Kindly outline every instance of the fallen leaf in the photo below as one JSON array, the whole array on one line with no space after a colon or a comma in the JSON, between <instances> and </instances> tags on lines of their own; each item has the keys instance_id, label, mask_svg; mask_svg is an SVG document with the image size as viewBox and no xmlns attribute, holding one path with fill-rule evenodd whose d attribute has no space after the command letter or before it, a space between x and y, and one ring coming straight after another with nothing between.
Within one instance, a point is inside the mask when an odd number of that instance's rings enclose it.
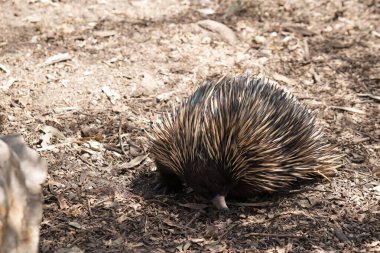
<instances>
[{"instance_id":1,"label":"fallen leaf","mask_svg":"<svg viewBox=\"0 0 380 253\"><path fill-rule=\"evenodd\" d=\"M0 71L1 69L4 73L9 74L10 73L10 69L6 66L2 64L0 64Z\"/></svg>"},{"instance_id":2,"label":"fallen leaf","mask_svg":"<svg viewBox=\"0 0 380 253\"><path fill-rule=\"evenodd\" d=\"M85 181L86 180L88 175L87 171L82 171L80 175L79 182L78 184L81 185L83 185Z\"/></svg>"},{"instance_id":3,"label":"fallen leaf","mask_svg":"<svg viewBox=\"0 0 380 253\"><path fill-rule=\"evenodd\" d=\"M26 16L28 17L24 18L24 21L32 23L37 23L41 21L41 16L37 15L29 15L31 16Z\"/></svg>"},{"instance_id":4,"label":"fallen leaf","mask_svg":"<svg viewBox=\"0 0 380 253\"><path fill-rule=\"evenodd\" d=\"M116 103L116 100L118 100L121 98L120 94L113 90L111 90L109 86L103 86L102 88L102 92L105 93L105 94L113 105L114 104Z\"/></svg>"},{"instance_id":5,"label":"fallen leaf","mask_svg":"<svg viewBox=\"0 0 380 253\"><path fill-rule=\"evenodd\" d=\"M284 27L284 30L290 32L297 33L304 36L312 36L316 33L310 30L305 27L300 26L296 25L292 25Z\"/></svg>"},{"instance_id":6,"label":"fallen leaf","mask_svg":"<svg viewBox=\"0 0 380 253\"><path fill-rule=\"evenodd\" d=\"M117 222L121 223L128 219L128 215L124 213L125 214L123 214L119 217L117 218Z\"/></svg>"},{"instance_id":7,"label":"fallen leaf","mask_svg":"<svg viewBox=\"0 0 380 253\"><path fill-rule=\"evenodd\" d=\"M8 80L4 82L2 87L0 87L4 90L8 90L14 83L18 81L18 79L12 77L8 79Z\"/></svg>"},{"instance_id":8,"label":"fallen leaf","mask_svg":"<svg viewBox=\"0 0 380 253\"><path fill-rule=\"evenodd\" d=\"M304 199L300 200L297 201L299 206L301 206L303 208L307 208L311 207L311 206L308 200Z\"/></svg>"},{"instance_id":9,"label":"fallen leaf","mask_svg":"<svg viewBox=\"0 0 380 253\"><path fill-rule=\"evenodd\" d=\"M275 80L280 81L281 81L287 84L292 85L292 86L298 84L296 83L298 82L293 79L287 77L283 75L276 73L275 72L272 76Z\"/></svg>"},{"instance_id":10,"label":"fallen leaf","mask_svg":"<svg viewBox=\"0 0 380 253\"><path fill-rule=\"evenodd\" d=\"M191 240L191 241L198 244L205 241L205 239L203 238L194 238L192 239Z\"/></svg>"},{"instance_id":11,"label":"fallen leaf","mask_svg":"<svg viewBox=\"0 0 380 253\"><path fill-rule=\"evenodd\" d=\"M128 162L123 164L122 168L125 169L129 169L133 168L137 166L142 162L149 156L147 154L145 155L138 156L134 158Z\"/></svg>"},{"instance_id":12,"label":"fallen leaf","mask_svg":"<svg viewBox=\"0 0 380 253\"><path fill-rule=\"evenodd\" d=\"M68 248L61 248L56 250L55 253L84 253L84 251L79 248L75 246L74 247Z\"/></svg>"},{"instance_id":13,"label":"fallen leaf","mask_svg":"<svg viewBox=\"0 0 380 253\"><path fill-rule=\"evenodd\" d=\"M208 250L214 253L222 252L226 249L226 245L219 244L217 243L212 243L214 244L210 244L205 246L206 250Z\"/></svg>"},{"instance_id":14,"label":"fallen leaf","mask_svg":"<svg viewBox=\"0 0 380 253\"><path fill-rule=\"evenodd\" d=\"M174 228L183 229L183 227L172 221L168 219L164 219L162 222L167 225Z\"/></svg>"},{"instance_id":15,"label":"fallen leaf","mask_svg":"<svg viewBox=\"0 0 380 253\"><path fill-rule=\"evenodd\" d=\"M98 152L102 150L103 149L103 145L97 141L93 140L90 140L86 142L85 145L86 146L92 150Z\"/></svg>"},{"instance_id":16,"label":"fallen leaf","mask_svg":"<svg viewBox=\"0 0 380 253\"><path fill-rule=\"evenodd\" d=\"M68 224L73 227L80 229L81 227L81 225L77 222L69 222Z\"/></svg>"},{"instance_id":17,"label":"fallen leaf","mask_svg":"<svg viewBox=\"0 0 380 253\"><path fill-rule=\"evenodd\" d=\"M379 193L380 193L380 185L379 185L375 187L374 186L373 190Z\"/></svg>"},{"instance_id":18,"label":"fallen leaf","mask_svg":"<svg viewBox=\"0 0 380 253\"><path fill-rule=\"evenodd\" d=\"M116 35L116 31L112 30L106 31L108 30L103 30L105 31L95 31L93 34L96 36L106 38L106 37L110 37Z\"/></svg>"},{"instance_id":19,"label":"fallen leaf","mask_svg":"<svg viewBox=\"0 0 380 253\"><path fill-rule=\"evenodd\" d=\"M211 8L204 8L200 9L197 9L197 11L203 15L211 15L215 13L215 10Z\"/></svg>"},{"instance_id":20,"label":"fallen leaf","mask_svg":"<svg viewBox=\"0 0 380 253\"><path fill-rule=\"evenodd\" d=\"M238 40L234 32L227 26L219 22L212 20L202 20L197 23L200 27L201 27L207 30L218 33L219 35L231 45L236 45L238 41Z\"/></svg>"},{"instance_id":21,"label":"fallen leaf","mask_svg":"<svg viewBox=\"0 0 380 253\"><path fill-rule=\"evenodd\" d=\"M42 127L41 131L45 133L46 134L50 133L55 137L59 138L60 139L64 139L65 137L63 133L61 131L54 127L50 126L45 126L43 127Z\"/></svg>"},{"instance_id":22,"label":"fallen leaf","mask_svg":"<svg viewBox=\"0 0 380 253\"><path fill-rule=\"evenodd\" d=\"M188 250L191 245L191 244L188 240L188 243L187 241L183 247L183 250L186 252Z\"/></svg>"},{"instance_id":23,"label":"fallen leaf","mask_svg":"<svg viewBox=\"0 0 380 253\"><path fill-rule=\"evenodd\" d=\"M180 206L185 207L196 210L200 210L208 207L209 206L205 204L191 203L188 203L184 204L179 204Z\"/></svg>"},{"instance_id":24,"label":"fallen leaf","mask_svg":"<svg viewBox=\"0 0 380 253\"><path fill-rule=\"evenodd\" d=\"M342 229L338 227L336 227L334 231L335 236L342 242L346 242L350 240L347 237L344 233Z\"/></svg>"},{"instance_id":25,"label":"fallen leaf","mask_svg":"<svg viewBox=\"0 0 380 253\"><path fill-rule=\"evenodd\" d=\"M57 54L53 56L52 56L45 60L45 62L41 65L46 66L51 65L59 62L66 61L71 59L71 56L67 53L60 53L62 54Z\"/></svg>"},{"instance_id":26,"label":"fallen leaf","mask_svg":"<svg viewBox=\"0 0 380 253\"><path fill-rule=\"evenodd\" d=\"M164 84L160 81L155 79L152 75L148 73L144 73L143 76L143 80L142 78L140 89L142 89L142 94L146 95L150 95L154 93L153 91L162 86Z\"/></svg>"},{"instance_id":27,"label":"fallen leaf","mask_svg":"<svg viewBox=\"0 0 380 253\"><path fill-rule=\"evenodd\" d=\"M165 92L167 93L162 93L156 96L157 103L158 102L167 102L170 98L174 92Z\"/></svg>"},{"instance_id":28,"label":"fallen leaf","mask_svg":"<svg viewBox=\"0 0 380 253\"><path fill-rule=\"evenodd\" d=\"M66 200L62 194L59 194L58 197L57 197L60 208L61 209L65 209L69 208L69 205L68 205Z\"/></svg>"},{"instance_id":29,"label":"fallen leaf","mask_svg":"<svg viewBox=\"0 0 380 253\"><path fill-rule=\"evenodd\" d=\"M51 142L51 141L54 137L55 136L51 133L46 133L42 135L41 134L40 140L40 144L42 148L47 148Z\"/></svg>"}]
</instances>

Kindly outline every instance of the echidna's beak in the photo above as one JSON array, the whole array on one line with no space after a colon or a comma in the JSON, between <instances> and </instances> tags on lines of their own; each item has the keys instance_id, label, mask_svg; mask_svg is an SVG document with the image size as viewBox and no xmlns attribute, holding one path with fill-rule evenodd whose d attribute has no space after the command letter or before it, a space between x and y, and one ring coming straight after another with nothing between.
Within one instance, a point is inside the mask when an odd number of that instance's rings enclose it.
<instances>
[{"instance_id":1,"label":"echidna's beak","mask_svg":"<svg viewBox=\"0 0 380 253\"><path fill-rule=\"evenodd\" d=\"M225 196L217 195L212 199L212 203L220 210L223 210L228 211L229 209L226 204L225 200Z\"/></svg>"}]
</instances>

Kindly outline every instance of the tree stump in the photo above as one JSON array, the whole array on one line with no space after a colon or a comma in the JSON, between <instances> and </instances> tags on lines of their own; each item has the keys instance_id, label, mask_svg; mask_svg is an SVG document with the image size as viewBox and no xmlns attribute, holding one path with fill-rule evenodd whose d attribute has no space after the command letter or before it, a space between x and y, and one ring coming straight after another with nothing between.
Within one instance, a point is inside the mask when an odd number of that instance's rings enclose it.
<instances>
[{"instance_id":1,"label":"tree stump","mask_svg":"<svg viewBox=\"0 0 380 253\"><path fill-rule=\"evenodd\" d=\"M47 174L47 165L45 161L39 157L36 151L28 148L22 137L15 135L8 136L0 136L0 253L34 253L38 252L40 222L42 218L42 203L41 184L45 181Z\"/></svg>"}]
</instances>

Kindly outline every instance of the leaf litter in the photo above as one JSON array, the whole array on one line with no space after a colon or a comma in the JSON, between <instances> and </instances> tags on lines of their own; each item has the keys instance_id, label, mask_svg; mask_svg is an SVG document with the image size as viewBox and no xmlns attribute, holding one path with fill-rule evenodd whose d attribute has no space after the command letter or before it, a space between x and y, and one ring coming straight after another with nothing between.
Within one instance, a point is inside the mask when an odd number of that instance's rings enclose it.
<instances>
[{"instance_id":1,"label":"leaf litter","mask_svg":"<svg viewBox=\"0 0 380 253\"><path fill-rule=\"evenodd\" d=\"M4 133L20 133L49 163L49 177L44 187L44 214L41 229L40 252L310 252L375 252L379 249L380 210L378 188L380 181L373 173L379 170L379 85L378 72L380 60L376 27L379 14L373 1L347 1L344 8L335 0L322 5L316 2L290 1L235 1L151 1L144 7L145 1L91 1L87 3L75 1L57 1L53 3L41 1L2 1L0 8L8 11L0 13L3 36L0 40L1 84L6 84L0 104ZM150 158L147 136L151 131L151 125L163 111L190 94L200 81L223 74L237 74L248 73L269 77L282 87L293 92L313 111L317 113L330 141L345 155L344 165L337 177L309 188L278 196L259 196L244 203L229 199L232 207L228 216L218 215L209 203L189 191L177 194L157 195L153 190L155 166ZM213 20L218 26L206 28L201 28L198 21ZM50 126L41 133L42 126Z\"/></svg>"}]
</instances>

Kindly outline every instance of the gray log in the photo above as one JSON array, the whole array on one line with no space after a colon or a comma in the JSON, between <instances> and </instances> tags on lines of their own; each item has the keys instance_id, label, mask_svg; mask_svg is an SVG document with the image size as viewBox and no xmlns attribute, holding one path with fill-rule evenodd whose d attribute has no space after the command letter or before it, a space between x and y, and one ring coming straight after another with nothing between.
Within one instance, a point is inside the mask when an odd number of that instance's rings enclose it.
<instances>
[{"instance_id":1,"label":"gray log","mask_svg":"<svg viewBox=\"0 0 380 253\"><path fill-rule=\"evenodd\" d=\"M38 252L39 235L39 229L42 216L42 205L41 184L45 181L47 174L47 164L35 151L29 148L21 137L16 135L10 135L6 136L0 136L0 252L15 253L34 253Z\"/></svg>"}]
</instances>

